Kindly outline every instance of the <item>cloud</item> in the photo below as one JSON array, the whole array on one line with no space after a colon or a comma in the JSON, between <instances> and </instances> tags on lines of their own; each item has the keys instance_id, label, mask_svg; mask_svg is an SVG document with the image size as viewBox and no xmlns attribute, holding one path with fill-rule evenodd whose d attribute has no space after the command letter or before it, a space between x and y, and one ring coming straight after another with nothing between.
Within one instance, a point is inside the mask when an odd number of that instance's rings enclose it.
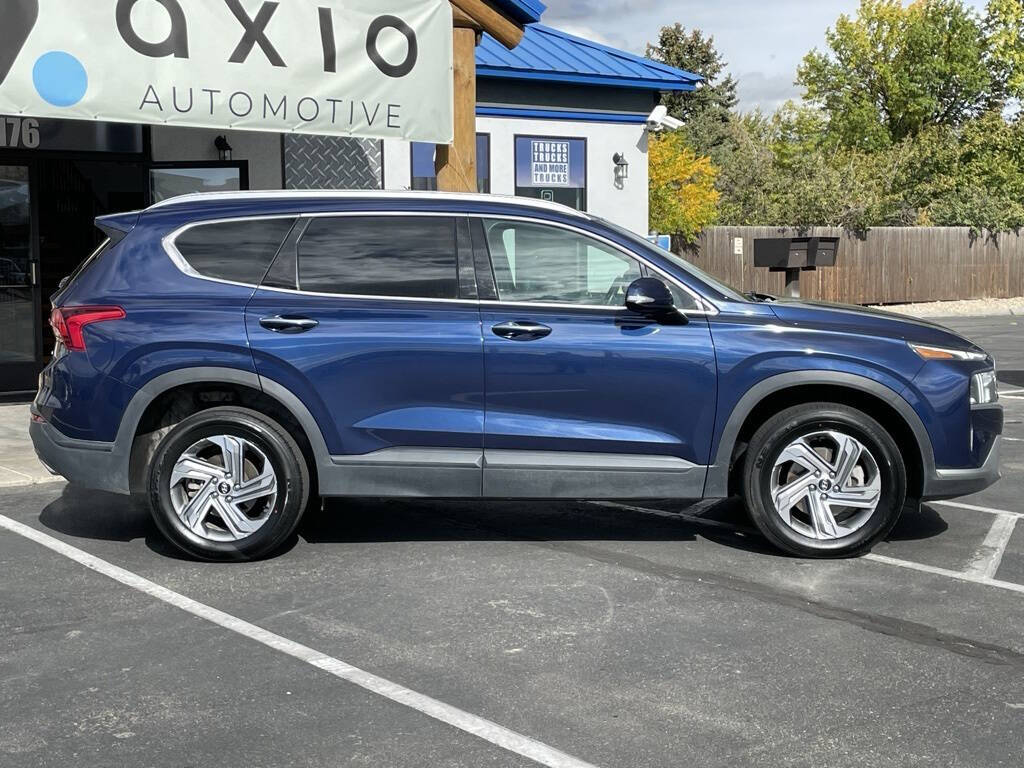
<instances>
[{"instance_id":1,"label":"cloud","mask_svg":"<svg viewBox=\"0 0 1024 768\"><path fill-rule=\"evenodd\" d=\"M545 22L555 19L591 19L597 17L608 19L627 17L632 14L664 5L661 0L639 0L635 2L628 2L621 0L614 2L605 2L601 0L545 0L548 8L544 18Z\"/></svg>"},{"instance_id":2,"label":"cloud","mask_svg":"<svg viewBox=\"0 0 1024 768\"><path fill-rule=\"evenodd\" d=\"M743 111L749 111L759 107L762 111L772 112L790 99L799 100L801 93L801 87L794 84L794 74L767 74L758 70L737 75L739 106Z\"/></svg>"},{"instance_id":3,"label":"cloud","mask_svg":"<svg viewBox=\"0 0 1024 768\"><path fill-rule=\"evenodd\" d=\"M834 25L840 14L856 13L859 0L724 0L700 3L688 0L544 0L548 8L542 22L574 34L642 55L648 42L656 41L661 27L679 22L688 29L696 28L712 38L739 83L740 109L748 110L758 106L769 111L791 98L799 98L801 89L793 84L797 67L805 54L813 48L825 46L825 30ZM966 0L976 10L983 11L985 0Z\"/></svg>"},{"instance_id":4,"label":"cloud","mask_svg":"<svg viewBox=\"0 0 1024 768\"><path fill-rule=\"evenodd\" d=\"M588 40L605 45L612 46L621 46L620 42L615 41L589 26L570 22L558 24L558 29L569 34Z\"/></svg>"}]
</instances>

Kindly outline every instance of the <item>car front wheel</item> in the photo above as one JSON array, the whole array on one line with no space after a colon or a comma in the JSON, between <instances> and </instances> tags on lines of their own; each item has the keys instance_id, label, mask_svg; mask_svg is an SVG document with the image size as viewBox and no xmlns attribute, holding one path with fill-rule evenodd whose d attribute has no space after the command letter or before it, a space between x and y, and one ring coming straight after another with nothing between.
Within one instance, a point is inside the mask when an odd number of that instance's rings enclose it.
<instances>
[{"instance_id":1,"label":"car front wheel","mask_svg":"<svg viewBox=\"0 0 1024 768\"><path fill-rule=\"evenodd\" d=\"M243 408L221 407L196 413L173 427L158 445L150 467L149 494L151 512L159 529L172 543L191 556L209 560L249 560L268 555L281 546L299 524L310 490L309 474L301 450L291 436L278 423L260 413Z\"/></svg>"},{"instance_id":2,"label":"car front wheel","mask_svg":"<svg viewBox=\"0 0 1024 768\"><path fill-rule=\"evenodd\" d=\"M743 467L743 490L745 503L756 525L773 544L792 554L813 557L834 557L861 554L889 533L897 521L905 501L907 485L905 465L896 442L879 423L862 411L841 404L817 403L790 407L771 418L755 432L749 443Z\"/></svg>"}]
</instances>

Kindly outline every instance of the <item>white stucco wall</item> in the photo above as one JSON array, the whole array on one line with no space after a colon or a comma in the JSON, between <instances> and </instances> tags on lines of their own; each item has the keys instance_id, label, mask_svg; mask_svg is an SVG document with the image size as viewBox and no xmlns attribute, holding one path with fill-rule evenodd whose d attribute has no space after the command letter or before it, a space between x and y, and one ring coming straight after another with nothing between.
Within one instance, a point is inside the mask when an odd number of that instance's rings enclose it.
<instances>
[{"instance_id":1,"label":"white stucco wall","mask_svg":"<svg viewBox=\"0 0 1024 768\"><path fill-rule=\"evenodd\" d=\"M587 196L589 212L602 216L642 234L648 232L648 182L647 133L644 125L481 117L477 120L478 132L491 134L491 191L495 194L513 195L515 183L514 137L519 134L587 139ZM280 189L283 184L281 172L281 138L279 134L158 126L152 129L153 160L160 162L218 160L214 138L225 133L233 148L233 159L249 161L250 189ZM406 141L384 140L384 183L386 189L401 190L411 187L410 146ZM612 157L621 152L629 161L629 177L617 188Z\"/></svg>"},{"instance_id":2,"label":"white stucco wall","mask_svg":"<svg viewBox=\"0 0 1024 768\"><path fill-rule=\"evenodd\" d=\"M152 131L152 155L155 162L215 161L219 159L214 143L217 135L225 135L233 149L233 160L248 160L250 188L254 190L271 189L280 189L283 184L282 176L281 135L276 133L188 128L172 126L153 126Z\"/></svg>"},{"instance_id":3,"label":"white stucco wall","mask_svg":"<svg viewBox=\"0 0 1024 768\"><path fill-rule=\"evenodd\" d=\"M533 120L487 117L478 117L477 131L491 135L491 191L495 194L513 195L515 186L514 138L517 134L587 139L587 188L588 211L613 221L641 234L648 233L648 182L647 133L644 125L600 123L577 121ZM387 140L384 144L384 187L394 190L407 189L411 186L411 166L409 143ZM613 156L621 152L629 162L629 176L618 189L615 183Z\"/></svg>"}]
</instances>

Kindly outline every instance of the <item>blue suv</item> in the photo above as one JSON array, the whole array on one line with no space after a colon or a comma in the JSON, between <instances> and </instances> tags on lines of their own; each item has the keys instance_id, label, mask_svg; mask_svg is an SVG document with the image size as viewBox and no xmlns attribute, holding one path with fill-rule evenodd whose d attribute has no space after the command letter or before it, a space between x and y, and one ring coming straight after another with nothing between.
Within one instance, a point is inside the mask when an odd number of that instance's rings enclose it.
<instances>
[{"instance_id":1,"label":"blue suv","mask_svg":"<svg viewBox=\"0 0 1024 768\"><path fill-rule=\"evenodd\" d=\"M40 460L74 484L146 498L161 532L188 554L207 559L247 559L268 555L292 535L310 501L322 497L620 499L700 499L740 495L758 527L777 547L805 557L862 553L891 530L907 500L947 498L978 491L996 481L1003 418L991 356L943 327L863 309L742 294L637 236L597 217L539 201L489 196L394 193L269 192L186 196L96 222L109 238L54 295L52 322L58 341L32 409L31 434Z\"/></svg>"}]
</instances>

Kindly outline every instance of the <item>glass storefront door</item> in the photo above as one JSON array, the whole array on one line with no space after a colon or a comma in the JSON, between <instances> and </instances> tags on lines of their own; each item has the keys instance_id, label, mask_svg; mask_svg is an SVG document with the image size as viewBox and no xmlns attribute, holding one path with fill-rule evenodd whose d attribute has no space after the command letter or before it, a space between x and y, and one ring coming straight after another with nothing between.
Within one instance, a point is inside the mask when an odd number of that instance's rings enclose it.
<instances>
[{"instance_id":1,"label":"glass storefront door","mask_svg":"<svg viewBox=\"0 0 1024 768\"><path fill-rule=\"evenodd\" d=\"M25 165L0 165L0 391L8 392L34 389L36 383L38 354L37 309L38 304L37 269L33 244L33 222L29 167Z\"/></svg>"}]
</instances>

